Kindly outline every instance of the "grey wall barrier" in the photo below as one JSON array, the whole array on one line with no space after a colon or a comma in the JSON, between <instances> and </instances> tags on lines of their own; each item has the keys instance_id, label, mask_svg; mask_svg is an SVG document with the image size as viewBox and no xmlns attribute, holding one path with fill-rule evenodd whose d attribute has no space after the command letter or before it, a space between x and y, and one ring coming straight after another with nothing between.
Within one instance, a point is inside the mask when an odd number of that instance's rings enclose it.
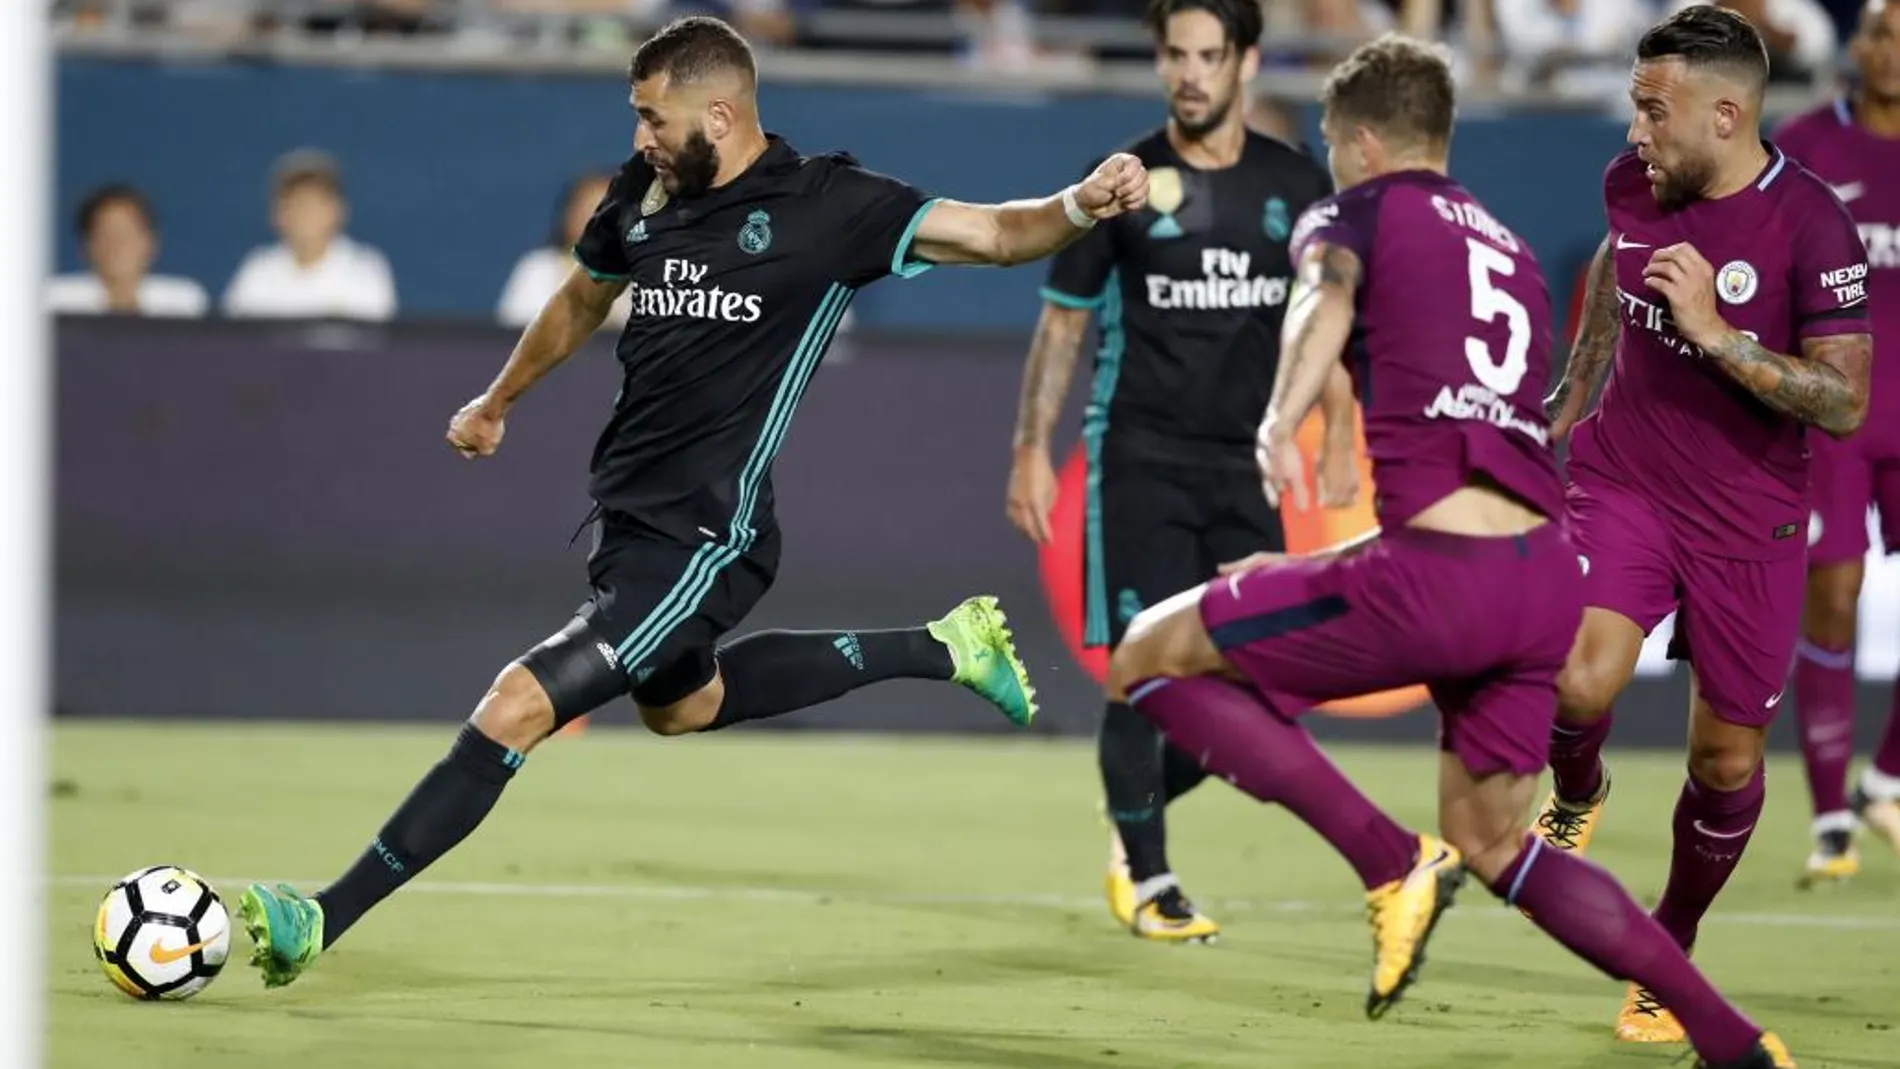
<instances>
[{"instance_id":1,"label":"grey wall barrier","mask_svg":"<svg viewBox=\"0 0 1900 1069\"><path fill-rule=\"evenodd\" d=\"M605 336L555 372L515 410L500 455L469 463L442 442L449 415L493 376L515 335L486 327L283 325L64 320L56 326L55 691L59 712L72 716L459 720L506 661L562 624L585 596L582 542L566 544L587 510L585 462L619 381ZM1101 699L1054 629L1032 551L1004 522L1001 505L1023 342L1020 338L911 339L861 336L836 349L805 398L774 472L785 543L778 583L744 627L885 627L920 622L974 591L1002 596L1044 699L1043 733L1091 733ZM773 723L775 727L957 732L1006 729L978 700L953 688L897 681ZM1681 745L1686 687L1680 674L1653 660L1619 711L1618 744ZM1434 721L1427 709L1388 722L1313 719L1321 735L1430 740ZM1885 682L1864 679L1862 733L1871 736L1885 707ZM1872 635L1862 660L1892 678L1892 629ZM607 710L603 721L628 723L631 708Z\"/></svg>"}]
</instances>

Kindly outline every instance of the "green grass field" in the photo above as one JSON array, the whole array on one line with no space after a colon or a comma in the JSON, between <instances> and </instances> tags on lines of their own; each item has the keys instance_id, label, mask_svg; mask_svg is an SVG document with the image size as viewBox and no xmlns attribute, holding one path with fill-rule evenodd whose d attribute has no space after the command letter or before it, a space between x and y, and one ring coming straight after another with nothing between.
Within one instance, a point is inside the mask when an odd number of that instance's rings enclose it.
<instances>
[{"instance_id":1,"label":"green grass field","mask_svg":"<svg viewBox=\"0 0 1900 1069\"><path fill-rule=\"evenodd\" d=\"M148 863L181 863L213 879L231 900L245 877L286 878L311 891L347 864L450 737L450 730L60 724L54 731L49 951L51 1065L153 1069L590 1066L722 1067L1274 1067L1278 1069L1533 1066L1545 1069L1675 1065L1685 1048L1618 1048L1609 1037L1622 989L1573 959L1473 884L1440 928L1426 976L1405 1004L1376 1024L1361 1015L1370 944L1350 870L1293 820L1212 782L1173 809L1175 868L1227 931L1214 948L1144 945L1112 927L1098 895L1107 834L1096 821L1093 752L1086 744L731 735L666 741L615 730L555 741L536 753L478 834L365 921L296 986L265 992L238 932L229 969L203 996L183 1004L137 1004L112 989L92 961L88 926L107 879ZM1792 886L1808 844L1799 763L1782 757L1772 766L1769 810L1741 869L1703 930L1699 960L1751 1014L1789 1039L1803 1067L1900 1065L1900 861L1873 853L1857 883L1817 893ZM1661 888L1680 758L1612 754L1618 791L1595 853L1646 898ZM1427 750L1346 750L1341 763L1405 821L1429 824L1434 760Z\"/></svg>"}]
</instances>

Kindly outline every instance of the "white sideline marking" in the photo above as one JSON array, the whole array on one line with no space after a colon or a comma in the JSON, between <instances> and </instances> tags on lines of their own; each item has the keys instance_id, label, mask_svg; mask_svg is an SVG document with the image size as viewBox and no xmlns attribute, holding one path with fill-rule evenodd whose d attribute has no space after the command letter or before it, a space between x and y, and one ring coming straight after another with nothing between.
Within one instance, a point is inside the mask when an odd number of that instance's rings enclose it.
<instances>
[{"instance_id":1,"label":"white sideline marking","mask_svg":"<svg viewBox=\"0 0 1900 1069\"><path fill-rule=\"evenodd\" d=\"M422 881L404 885L403 894L540 898L599 898L657 901L760 902L800 905L836 903L890 906L983 906L1081 910L1101 909L1100 898L1049 894L912 894L755 887L709 887L689 885L489 883ZM1811 928L1900 932L1900 916L1806 913L1732 913L1715 911L1704 922L1724 926ZM1358 916L1364 909L1355 903L1323 903L1310 901L1229 899L1207 901L1210 912L1313 912ZM50 886L107 888L118 876L69 874L50 877ZM1453 907L1457 915L1521 919L1516 910L1488 904ZM206 877L215 887L241 888L252 882L250 878ZM287 881L298 887L320 886L323 880Z\"/></svg>"}]
</instances>

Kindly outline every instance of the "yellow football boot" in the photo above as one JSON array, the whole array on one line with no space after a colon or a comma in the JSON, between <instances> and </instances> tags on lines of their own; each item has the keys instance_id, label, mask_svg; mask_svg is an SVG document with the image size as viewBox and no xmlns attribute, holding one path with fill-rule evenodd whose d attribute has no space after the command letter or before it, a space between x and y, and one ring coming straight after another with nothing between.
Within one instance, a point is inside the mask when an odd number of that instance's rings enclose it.
<instances>
[{"instance_id":1,"label":"yellow football boot","mask_svg":"<svg viewBox=\"0 0 1900 1069\"><path fill-rule=\"evenodd\" d=\"M1647 989L1632 983L1619 1013L1614 1035L1617 1041L1635 1043L1681 1043L1687 1040L1685 1031L1671 1012Z\"/></svg>"},{"instance_id":2,"label":"yellow football boot","mask_svg":"<svg viewBox=\"0 0 1900 1069\"><path fill-rule=\"evenodd\" d=\"M1461 854L1447 843L1430 835L1420 835L1417 859L1409 874L1366 893L1367 918L1373 933L1374 965L1366 1007L1368 1017L1376 1019L1384 1014L1416 979L1424 962L1426 945L1441 914L1450 907L1465 875Z\"/></svg>"},{"instance_id":3,"label":"yellow football boot","mask_svg":"<svg viewBox=\"0 0 1900 1069\"><path fill-rule=\"evenodd\" d=\"M1535 823L1536 832L1547 845L1569 852L1583 854L1595 834L1611 785L1609 773L1605 766L1597 795L1587 802L1580 804L1564 801L1553 790Z\"/></svg>"},{"instance_id":4,"label":"yellow football boot","mask_svg":"<svg viewBox=\"0 0 1900 1069\"><path fill-rule=\"evenodd\" d=\"M1804 871L1796 886L1808 890L1823 884L1843 882L1857 875L1860 869L1860 860L1854 845L1852 832L1853 818L1851 814L1843 813L1838 815L1846 820L1845 827L1831 815L1825 819L1831 822L1824 831L1818 820L1814 836L1815 845L1805 864Z\"/></svg>"},{"instance_id":5,"label":"yellow football boot","mask_svg":"<svg viewBox=\"0 0 1900 1069\"><path fill-rule=\"evenodd\" d=\"M1131 932L1139 938L1168 943L1211 943L1217 940L1221 928L1216 922L1200 913L1177 885L1171 884L1141 904L1135 912Z\"/></svg>"}]
</instances>

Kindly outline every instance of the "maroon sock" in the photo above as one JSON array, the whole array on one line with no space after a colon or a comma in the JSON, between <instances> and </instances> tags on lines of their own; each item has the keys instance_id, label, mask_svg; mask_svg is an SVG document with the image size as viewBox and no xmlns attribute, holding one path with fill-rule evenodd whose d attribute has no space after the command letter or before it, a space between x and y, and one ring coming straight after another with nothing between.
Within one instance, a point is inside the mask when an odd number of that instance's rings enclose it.
<instances>
[{"instance_id":1,"label":"maroon sock","mask_svg":"<svg viewBox=\"0 0 1900 1069\"><path fill-rule=\"evenodd\" d=\"M1520 853L1491 886L1493 893L1523 910L1537 926L1586 961L1616 979L1633 981L1652 991L1678 1018L1698 1055L1716 1065L1747 1056L1763 1031L1720 995L1671 938L1608 872L1582 856L1546 847L1541 839L1530 835Z\"/></svg>"},{"instance_id":2,"label":"maroon sock","mask_svg":"<svg viewBox=\"0 0 1900 1069\"><path fill-rule=\"evenodd\" d=\"M1803 641L1798 645L1793 684L1801 747L1815 816L1849 811L1846 789L1847 771L1852 756L1855 712L1854 648L1832 649Z\"/></svg>"},{"instance_id":3,"label":"maroon sock","mask_svg":"<svg viewBox=\"0 0 1900 1069\"><path fill-rule=\"evenodd\" d=\"M1674 813L1674 843L1667 885L1654 913L1657 920L1684 949L1693 946L1700 921L1738 864L1763 809L1765 798L1765 769L1760 764L1746 785L1735 791L1716 791L1687 776Z\"/></svg>"},{"instance_id":4,"label":"maroon sock","mask_svg":"<svg viewBox=\"0 0 1900 1069\"><path fill-rule=\"evenodd\" d=\"M1887 721L1882 738L1871 762L1874 769L1886 776L1900 777L1900 683L1893 688L1892 708Z\"/></svg>"},{"instance_id":5,"label":"maroon sock","mask_svg":"<svg viewBox=\"0 0 1900 1069\"><path fill-rule=\"evenodd\" d=\"M1413 866L1419 840L1382 812L1332 764L1302 727L1273 712L1259 696L1238 683L1214 677L1147 680L1130 691L1130 703L1153 722L1173 745L1198 758L1204 767L1260 801L1280 803L1317 832L1348 860L1368 890L1405 876Z\"/></svg>"},{"instance_id":6,"label":"maroon sock","mask_svg":"<svg viewBox=\"0 0 1900 1069\"><path fill-rule=\"evenodd\" d=\"M1600 755L1611 728L1612 714L1607 713L1595 722L1570 721L1559 716L1552 726L1549 762L1553 776L1553 783L1557 796L1565 801L1583 802L1595 797L1603 782Z\"/></svg>"}]
</instances>

